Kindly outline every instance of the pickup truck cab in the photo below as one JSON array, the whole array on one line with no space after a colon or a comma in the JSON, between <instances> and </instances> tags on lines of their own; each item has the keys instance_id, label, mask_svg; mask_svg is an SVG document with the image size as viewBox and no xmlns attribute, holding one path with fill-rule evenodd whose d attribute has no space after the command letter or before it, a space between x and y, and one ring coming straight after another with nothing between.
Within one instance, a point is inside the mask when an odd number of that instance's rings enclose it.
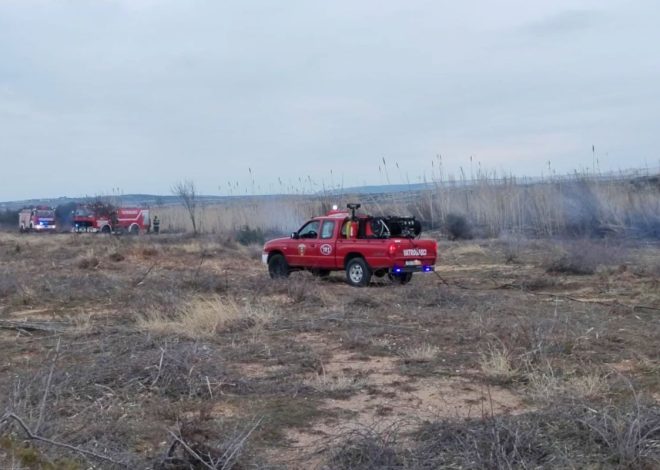
<instances>
[{"instance_id":1,"label":"pickup truck cab","mask_svg":"<svg viewBox=\"0 0 660 470\"><path fill-rule=\"evenodd\" d=\"M409 283L414 272L430 272L434 270L437 256L437 243L433 240L418 239L422 226L412 217L373 217L366 215L355 215L360 204L348 204L350 211L333 209L325 216L313 217L289 237L270 240L264 246L262 260L268 267L271 278L285 277L295 270L308 270L316 275L324 277L332 271L346 270L346 280L350 285L359 287L368 285L373 275L380 277L387 275L395 282L402 284Z\"/></svg>"}]
</instances>

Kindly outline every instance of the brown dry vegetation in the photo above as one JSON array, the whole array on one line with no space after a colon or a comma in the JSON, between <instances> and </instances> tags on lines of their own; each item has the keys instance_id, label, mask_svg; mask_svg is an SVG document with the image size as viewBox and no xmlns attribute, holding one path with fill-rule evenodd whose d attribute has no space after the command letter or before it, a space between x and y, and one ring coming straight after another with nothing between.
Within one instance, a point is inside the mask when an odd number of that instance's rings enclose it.
<instances>
[{"instance_id":1,"label":"brown dry vegetation","mask_svg":"<svg viewBox=\"0 0 660 470\"><path fill-rule=\"evenodd\" d=\"M371 214L412 214L424 221L425 227L442 228L451 238L498 237L509 234L539 237L574 236L603 237L616 235L637 238L660 238L660 175L624 174L605 177L589 174L549 178L542 182L533 182L518 178L496 178L492 175L479 173L473 181L454 181L437 174L427 190L374 195L364 194L321 195L317 193L301 196L292 195L270 198L250 197L236 198L221 204L200 204L198 218L201 231L214 234L234 232L246 227L259 229L268 233L289 233L309 217L323 213L333 204L360 201ZM161 230L171 232L191 232L192 225L186 210L180 206L164 206L153 210L162 218Z\"/></svg>"},{"instance_id":2,"label":"brown dry vegetation","mask_svg":"<svg viewBox=\"0 0 660 470\"><path fill-rule=\"evenodd\" d=\"M257 259L258 250L227 242L227 236L142 236L133 238L86 235L20 236L0 233L0 460L6 468L326 468L657 468L660 463L660 321L660 247L653 243L629 244L604 240L561 242L509 238L455 242L439 240L438 275L417 275L408 286L395 286L379 278L369 289L350 288L339 273L322 280L301 272L282 282L271 281ZM567 253L586 252L584 270L558 269ZM35 434L73 449L28 438L15 415Z\"/></svg>"}]
</instances>

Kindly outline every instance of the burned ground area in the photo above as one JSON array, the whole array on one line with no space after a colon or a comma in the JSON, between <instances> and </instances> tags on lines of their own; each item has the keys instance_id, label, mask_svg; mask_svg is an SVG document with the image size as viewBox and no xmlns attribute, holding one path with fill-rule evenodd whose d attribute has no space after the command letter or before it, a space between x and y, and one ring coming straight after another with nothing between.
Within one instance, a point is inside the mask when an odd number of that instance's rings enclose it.
<instances>
[{"instance_id":1,"label":"burned ground area","mask_svg":"<svg viewBox=\"0 0 660 470\"><path fill-rule=\"evenodd\" d=\"M555 241L518 239L439 241L438 272L415 276L409 285L393 285L385 276L362 289L348 287L341 272L322 280L307 273L294 273L284 281L272 281L260 262L261 246L242 246L223 236L109 236L85 234L27 235L0 234L0 468L110 468L199 469L296 468L342 469L411 468L657 468L660 464L660 246L651 242L633 244L616 240Z\"/></svg>"}]
</instances>

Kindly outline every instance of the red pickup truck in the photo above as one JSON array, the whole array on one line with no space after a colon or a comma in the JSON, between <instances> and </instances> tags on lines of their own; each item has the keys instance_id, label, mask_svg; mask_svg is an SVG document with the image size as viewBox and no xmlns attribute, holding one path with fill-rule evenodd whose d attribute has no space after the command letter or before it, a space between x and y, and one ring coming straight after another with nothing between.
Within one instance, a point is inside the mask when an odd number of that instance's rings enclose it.
<instances>
[{"instance_id":1,"label":"red pickup truck","mask_svg":"<svg viewBox=\"0 0 660 470\"><path fill-rule=\"evenodd\" d=\"M433 240L418 239L422 225L413 217L374 217L362 214L356 215L359 204L348 204L349 211L331 210L327 215L313 218L289 237L270 240L264 246L262 260L268 267L271 278L285 277L296 270L309 270L316 275L325 277L332 271L345 270L347 282L356 287L367 286L373 275L380 277L387 275L396 283L404 284L410 281L414 272L430 272L434 270L437 254L437 243Z\"/></svg>"}]
</instances>

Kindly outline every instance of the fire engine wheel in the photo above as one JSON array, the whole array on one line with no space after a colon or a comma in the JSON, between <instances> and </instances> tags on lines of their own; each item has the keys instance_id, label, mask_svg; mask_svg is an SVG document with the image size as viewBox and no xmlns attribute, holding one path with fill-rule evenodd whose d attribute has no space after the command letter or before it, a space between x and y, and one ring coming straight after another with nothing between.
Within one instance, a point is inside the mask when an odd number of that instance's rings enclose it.
<instances>
[{"instance_id":1,"label":"fire engine wheel","mask_svg":"<svg viewBox=\"0 0 660 470\"><path fill-rule=\"evenodd\" d=\"M139 226L137 225L132 225L129 229L129 234L134 235L139 235Z\"/></svg>"},{"instance_id":2,"label":"fire engine wheel","mask_svg":"<svg viewBox=\"0 0 660 470\"><path fill-rule=\"evenodd\" d=\"M408 283L412 280L413 273L402 273L398 274L390 274L388 275L390 279L393 283L395 283L403 285Z\"/></svg>"},{"instance_id":3,"label":"fire engine wheel","mask_svg":"<svg viewBox=\"0 0 660 470\"><path fill-rule=\"evenodd\" d=\"M101 229L101 233L105 234L109 234L111 233L111 229L109 225L104 225Z\"/></svg>"},{"instance_id":4,"label":"fire engine wheel","mask_svg":"<svg viewBox=\"0 0 660 470\"><path fill-rule=\"evenodd\" d=\"M283 278L288 277L290 273L289 267L287 262L283 255L275 254L269 259L268 264L268 270L269 274L272 279Z\"/></svg>"},{"instance_id":5,"label":"fire engine wheel","mask_svg":"<svg viewBox=\"0 0 660 470\"><path fill-rule=\"evenodd\" d=\"M346 270L346 279L349 284L354 287L363 287L368 285L372 276L371 270L363 258L353 258L347 263Z\"/></svg>"}]
</instances>

